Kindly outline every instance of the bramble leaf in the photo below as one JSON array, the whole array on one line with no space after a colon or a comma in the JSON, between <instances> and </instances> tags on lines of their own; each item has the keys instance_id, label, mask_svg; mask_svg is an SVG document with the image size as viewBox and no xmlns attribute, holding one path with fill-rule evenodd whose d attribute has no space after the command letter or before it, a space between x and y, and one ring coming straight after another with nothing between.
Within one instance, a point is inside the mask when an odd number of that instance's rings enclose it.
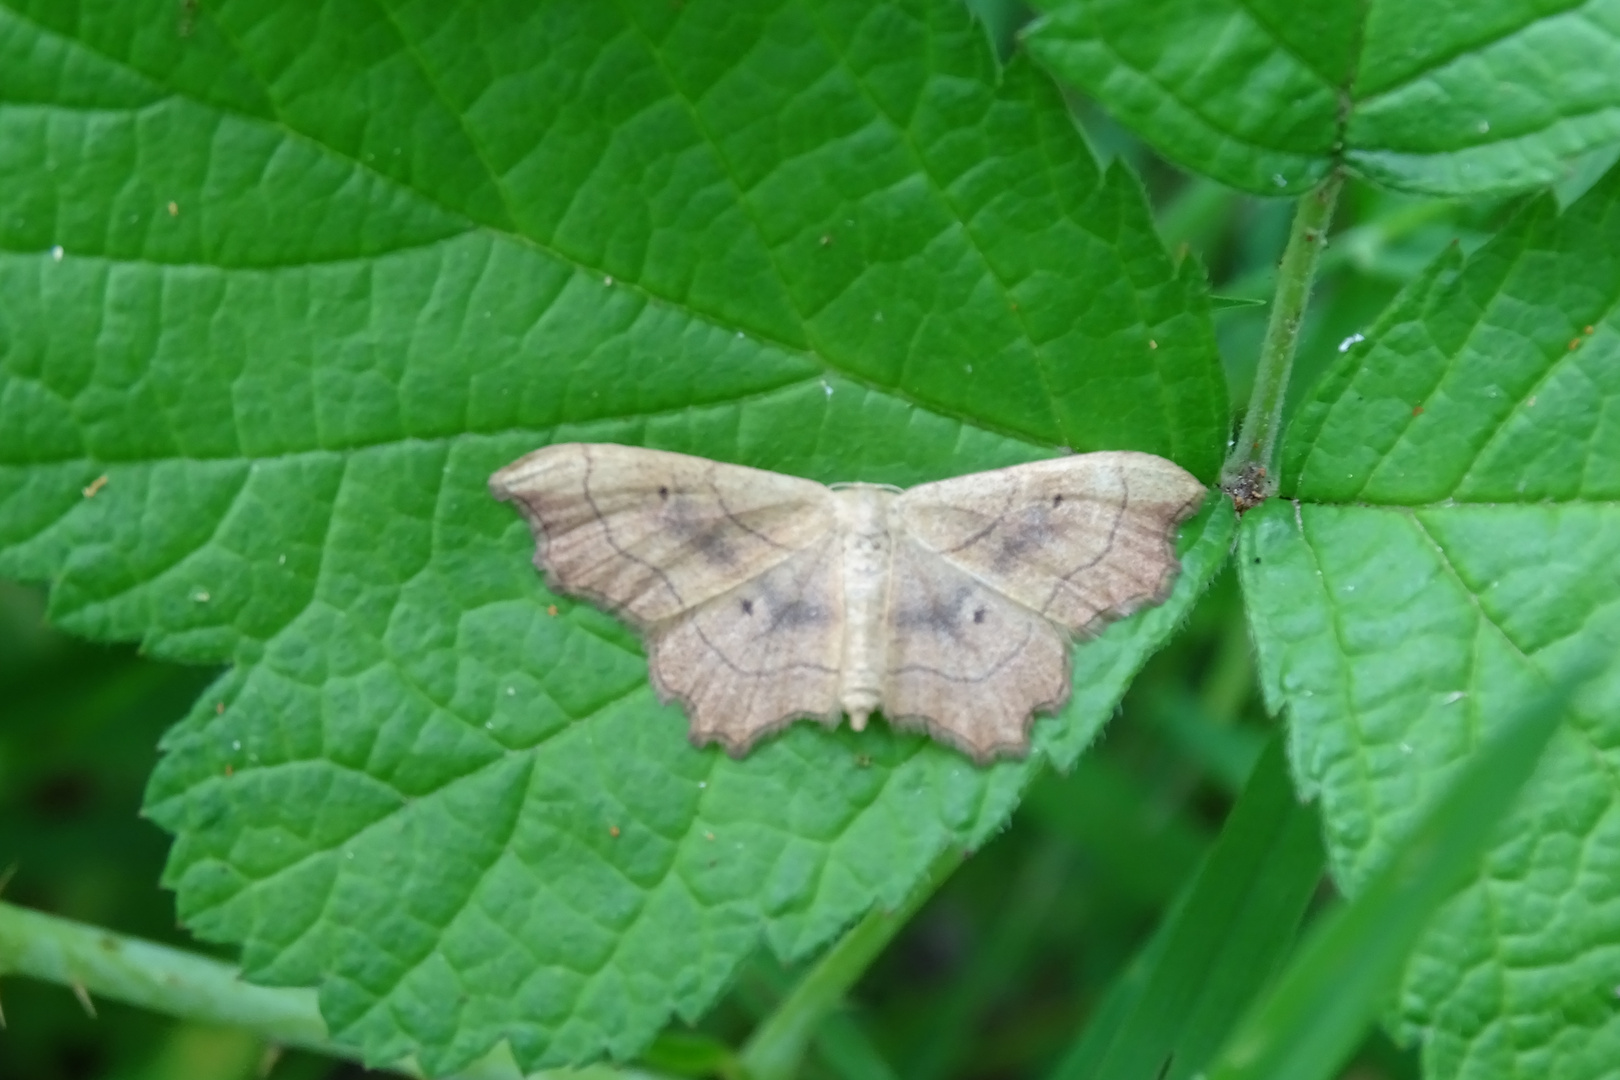
<instances>
[{"instance_id":1,"label":"bramble leaf","mask_svg":"<svg viewBox=\"0 0 1620 1080\"><path fill-rule=\"evenodd\" d=\"M1025 38L1032 53L1061 78L1083 89L1172 160L1228 184L1263 194L1292 196L1314 186L1338 160L1368 180L1408 191L1469 196L1512 192L1550 183L1562 176L1581 151L1620 140L1620 82L1596 74L1620 67L1620 1L1557 6L1528 0L1493 0L1464 4L1410 4L1396 0L1303 4L1270 0L1166 0L1146 6L1135 0L1038 0L1047 13Z\"/></svg>"},{"instance_id":2,"label":"bramble leaf","mask_svg":"<svg viewBox=\"0 0 1620 1080\"><path fill-rule=\"evenodd\" d=\"M96 639L137 638L157 657L232 666L168 739L147 809L177 836L168 874L185 921L206 938L238 943L252 979L317 987L333 1036L381 1063L412 1054L429 1071L451 1070L505 1040L524 1067L636 1054L673 1013L695 1016L762 939L785 958L814 949L873 904L897 904L943 846L980 844L1004 822L1037 759L985 768L915 737L797 727L740 762L687 744L683 717L656 704L636 638L604 613L543 591L522 521L485 494L490 471L548 440L608 440L659 446L815 477L906 484L1072 450L1114 447L1159 451L1211 479L1226 431L1224 390L1198 271L1171 266L1130 174L1097 171L1054 88L1021 62L1001 70L965 13L951 2L579 5L180 5L154 0L71 10L41 2L0 8L0 174L11 197L0 231L0 575L53 581L53 619ZM1231 510L1217 504L1184 530L1185 572L1174 598L1077 653L1075 702L1036 729L1042 756L1071 764L1230 548Z\"/></svg>"},{"instance_id":3,"label":"bramble leaf","mask_svg":"<svg viewBox=\"0 0 1620 1080\"><path fill-rule=\"evenodd\" d=\"M1414 283L1317 388L1287 437L1283 490L1298 502L1276 501L1244 517L1240 559L1268 702L1291 716L1293 765L1306 793L1321 799L1336 874L1351 891L1388 860L1444 784L1494 731L1551 683L1594 669L1607 672L1578 699L1471 885L1447 905L1408 965L1399 1010L1401 1032L1422 1042L1428 1076L1490 1077L1518 1074L1579 1078L1607 1076L1620 1052L1620 1016L1612 1003L1620 972L1620 902L1613 887L1620 844L1620 507L1620 316L1620 170L1559 216L1550 199L1530 204L1502 233L1468 260L1449 252Z\"/></svg>"}]
</instances>

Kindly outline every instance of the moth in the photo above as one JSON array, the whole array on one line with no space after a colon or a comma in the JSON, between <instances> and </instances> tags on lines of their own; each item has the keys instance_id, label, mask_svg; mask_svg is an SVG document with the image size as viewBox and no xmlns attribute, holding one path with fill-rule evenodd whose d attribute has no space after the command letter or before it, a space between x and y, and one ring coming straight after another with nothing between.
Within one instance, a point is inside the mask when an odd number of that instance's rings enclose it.
<instances>
[{"instance_id":1,"label":"moth","mask_svg":"<svg viewBox=\"0 0 1620 1080\"><path fill-rule=\"evenodd\" d=\"M921 730L984 763L999 754L1026 754L1034 715L1060 707L1070 695L1069 641L1095 635L1107 622L1166 599L1179 569L1174 547L1176 527L1197 509L1207 492L1197 479L1167 459L1128 450L1074 455L899 489L865 482L836 485L664 451L607 444L571 443L541 448L492 474L490 492L520 509L537 541L535 560L554 590L585 598L633 624L646 639L652 683L662 700L682 703L696 744L718 741L735 757L800 717L835 726L846 712L856 732L879 710L892 725Z\"/></svg>"}]
</instances>

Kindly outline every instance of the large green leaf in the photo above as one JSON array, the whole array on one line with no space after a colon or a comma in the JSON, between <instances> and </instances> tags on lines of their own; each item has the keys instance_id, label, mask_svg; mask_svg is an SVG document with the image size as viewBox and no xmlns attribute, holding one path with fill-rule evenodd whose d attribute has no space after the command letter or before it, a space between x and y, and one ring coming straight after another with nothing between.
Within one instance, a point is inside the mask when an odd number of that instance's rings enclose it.
<instances>
[{"instance_id":1,"label":"large green leaf","mask_svg":"<svg viewBox=\"0 0 1620 1080\"><path fill-rule=\"evenodd\" d=\"M1312 0L1152 0L1037 0L1047 14L1026 37L1030 50L1058 76L1086 90L1172 160L1234 186L1266 194L1293 194L1314 185L1340 159L1367 179L1406 190L1455 195L1497 193L1550 183L1585 149L1620 139L1620 83L1609 75L1620 67L1620 0L1574 4L1532 0L1482 0L1472 3Z\"/></svg>"},{"instance_id":2,"label":"large green leaf","mask_svg":"<svg viewBox=\"0 0 1620 1080\"><path fill-rule=\"evenodd\" d=\"M1473 884L1447 905L1408 965L1400 1010L1402 1032L1422 1041L1430 1075L1600 1077L1620 1058L1620 1017L1613 998L1620 976L1620 664L1620 377L1620 174L1617 170L1560 217L1549 200L1529 205L1503 233L1468 261L1449 253L1407 290L1320 386L1288 436L1284 485L1297 502L1276 501L1244 518L1241 563L1268 701L1291 714L1294 768L1307 793L1322 799L1332 861L1351 892L1389 858L1440 789L1485 739L1549 682L1595 665L1609 672L1576 704Z\"/></svg>"},{"instance_id":3,"label":"large green leaf","mask_svg":"<svg viewBox=\"0 0 1620 1080\"><path fill-rule=\"evenodd\" d=\"M1129 447L1161 452L1212 478L1227 414L1201 282L1165 257L1132 177L1096 170L1055 90L1021 63L1002 70L956 4L839 2L454 5L228 3L198 7L150 2L0 7L0 489L0 575L53 581L52 617L95 638L138 638L158 657L233 665L170 738L147 805L177 837L168 872L184 919L203 937L241 943L246 971L261 982L317 986L333 1034L381 1062L413 1052L428 1069L449 1069L505 1039L524 1066L636 1053L671 1014L696 1015L761 939L787 958L813 949L873 904L897 904L945 844L977 845L1001 825L1040 756L1071 764L1227 551L1234 523L1219 503L1184 530L1185 574L1171 603L1120 625L1076 655L1076 700L1037 729L1038 755L987 769L915 737L797 727L740 762L687 744L680 711L656 705L635 637L604 614L543 591L520 520L484 493L491 469L558 438L641 442L815 477L907 483L1079 449Z\"/></svg>"}]
</instances>

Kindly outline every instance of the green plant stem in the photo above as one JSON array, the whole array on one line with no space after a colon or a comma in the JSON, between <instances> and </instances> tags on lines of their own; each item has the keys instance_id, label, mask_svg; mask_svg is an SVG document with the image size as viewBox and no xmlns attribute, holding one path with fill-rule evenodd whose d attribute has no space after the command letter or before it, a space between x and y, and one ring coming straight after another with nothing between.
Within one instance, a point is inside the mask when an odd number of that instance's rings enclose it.
<instances>
[{"instance_id":1,"label":"green plant stem","mask_svg":"<svg viewBox=\"0 0 1620 1080\"><path fill-rule=\"evenodd\" d=\"M1409 276L1393 276L1380 268L1390 252L1426 229L1437 224L1450 222L1455 230L1456 204L1437 199L1421 202L1367 222L1350 227L1337 234L1331 247L1322 252L1317 267L1318 278L1344 269L1394 284L1404 284ZM1215 284L1215 292L1223 296L1265 302L1275 283L1273 269L1254 269L1236 277ZM1425 263L1428 257L1413 255Z\"/></svg>"},{"instance_id":2,"label":"green plant stem","mask_svg":"<svg viewBox=\"0 0 1620 1080\"><path fill-rule=\"evenodd\" d=\"M1237 440L1221 473L1222 488L1232 493L1238 484L1252 485L1261 499L1274 494L1276 485L1275 446L1292 365L1308 300L1342 183L1343 175L1335 171L1317 188L1300 199L1277 278L1275 296L1255 378L1251 399Z\"/></svg>"},{"instance_id":3,"label":"green plant stem","mask_svg":"<svg viewBox=\"0 0 1620 1080\"><path fill-rule=\"evenodd\" d=\"M798 1074L805 1051L823 1020L842 1003L844 996L915 912L962 862L961 851L951 846L936 859L923 882L900 907L892 911L872 910L834 944L811 968L790 993L753 1033L740 1054L745 1074L752 1080L788 1080Z\"/></svg>"},{"instance_id":4,"label":"green plant stem","mask_svg":"<svg viewBox=\"0 0 1620 1080\"><path fill-rule=\"evenodd\" d=\"M331 1045L312 990L260 987L241 981L235 968L220 961L0 902L0 972L23 975L80 989L91 996L110 999L201 1022L249 1027L271 1042L338 1054Z\"/></svg>"},{"instance_id":5,"label":"green plant stem","mask_svg":"<svg viewBox=\"0 0 1620 1080\"><path fill-rule=\"evenodd\" d=\"M330 1041L312 989L260 987L243 981L234 966L194 953L114 933L89 925L0 902L0 974L22 975L73 988L86 1000L104 998L175 1016L194 1023L237 1026L249 1030L267 1042L357 1060L359 1055ZM457 1074L458 1080L513 1080L521 1075L504 1047ZM388 1069L409 1077L422 1075L406 1063ZM588 1072L625 1079L633 1074L603 1068Z\"/></svg>"}]
</instances>

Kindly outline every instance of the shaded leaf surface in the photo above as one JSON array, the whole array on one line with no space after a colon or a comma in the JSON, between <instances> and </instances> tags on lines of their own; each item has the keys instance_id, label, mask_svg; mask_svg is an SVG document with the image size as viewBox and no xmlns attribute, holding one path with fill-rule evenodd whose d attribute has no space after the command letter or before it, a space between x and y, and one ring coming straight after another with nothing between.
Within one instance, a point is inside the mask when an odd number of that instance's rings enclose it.
<instances>
[{"instance_id":1,"label":"shaded leaf surface","mask_svg":"<svg viewBox=\"0 0 1620 1080\"><path fill-rule=\"evenodd\" d=\"M1005 820L1035 760L986 769L914 737L795 729L740 762L686 744L682 716L655 703L638 642L607 615L543 592L523 523L484 493L490 471L548 440L643 443L810 476L907 484L1076 449L1144 448L1212 477L1227 415L1201 284L1170 266L1130 176L1096 171L1055 92L1021 64L999 72L970 20L952 3L454 6L232 4L195 10L152 1L72 13L44 2L0 7L0 175L16 195L0 224L0 574L53 581L53 618L94 638L139 638L156 656L234 666L171 734L147 806L177 838L168 873L185 920L204 937L240 943L252 978L317 986L333 1034L382 1062L413 1052L428 1069L447 1070L506 1039L524 1066L636 1053L672 1013L698 1014L761 937L783 956L803 955L873 904L896 904L944 844L979 844ZM1071 764L1229 548L1231 513L1218 505L1184 529L1185 572L1174 598L1077 653L1075 701L1036 730L1041 755Z\"/></svg>"},{"instance_id":2,"label":"shaded leaf surface","mask_svg":"<svg viewBox=\"0 0 1620 1080\"><path fill-rule=\"evenodd\" d=\"M1363 4L1228 0L1158 0L1149 11L1129 0L1041 0L1047 14L1026 37L1031 51L1059 77L1082 88L1171 159L1228 184L1265 194L1293 194L1312 186L1340 159L1367 179L1401 189L1448 195L1500 193L1550 183L1582 150L1620 139L1620 85L1597 74L1620 66L1620 4L1612 0L1576 5L1524 0L1455 4L1376 0Z\"/></svg>"},{"instance_id":3,"label":"shaded leaf surface","mask_svg":"<svg viewBox=\"0 0 1620 1080\"><path fill-rule=\"evenodd\" d=\"M1620 871L1620 688L1613 663L1620 640L1620 445L1613 426L1620 390L1612 376L1620 349L1613 313L1620 300L1620 174L1612 174L1559 218L1549 203L1535 203L1472 259L1442 256L1326 378L1289 433L1284 487L1302 501L1272 503L1244 518L1241 560L1268 701L1290 711L1295 769L1308 792L1322 799L1334 864L1351 890L1387 858L1443 783L1507 717L1568 672L1608 665L1608 673L1577 705L1509 818L1477 879L1446 907L1407 969L1400 1007L1404 1033L1422 1038L1431 1075L1481 1077L1509 1075L1607 1076L1620 1049L1620 1017L1612 1003L1620 972L1620 906L1613 885Z\"/></svg>"}]
</instances>

